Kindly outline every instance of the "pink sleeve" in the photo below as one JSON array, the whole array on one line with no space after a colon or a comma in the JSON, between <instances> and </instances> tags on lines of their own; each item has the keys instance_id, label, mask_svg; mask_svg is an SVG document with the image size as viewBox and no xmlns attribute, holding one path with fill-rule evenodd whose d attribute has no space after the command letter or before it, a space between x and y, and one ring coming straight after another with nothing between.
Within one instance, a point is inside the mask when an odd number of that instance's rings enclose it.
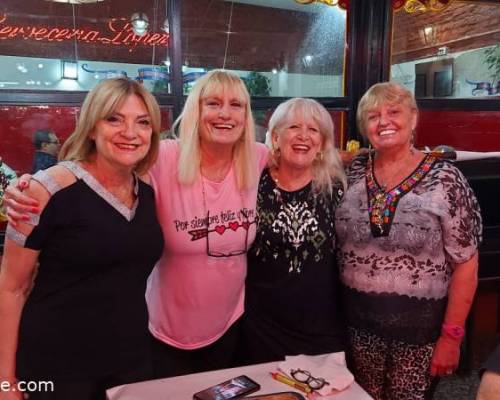
<instances>
[{"instance_id":1,"label":"pink sleeve","mask_svg":"<svg viewBox=\"0 0 500 400\"><path fill-rule=\"evenodd\" d=\"M158 188L159 183L163 180L162 177L165 177L166 174L176 173L177 167L177 150L178 146L177 141L169 139L165 139L160 141L159 151L157 160L153 165L148 172L151 179L151 183L154 189Z\"/></svg>"}]
</instances>

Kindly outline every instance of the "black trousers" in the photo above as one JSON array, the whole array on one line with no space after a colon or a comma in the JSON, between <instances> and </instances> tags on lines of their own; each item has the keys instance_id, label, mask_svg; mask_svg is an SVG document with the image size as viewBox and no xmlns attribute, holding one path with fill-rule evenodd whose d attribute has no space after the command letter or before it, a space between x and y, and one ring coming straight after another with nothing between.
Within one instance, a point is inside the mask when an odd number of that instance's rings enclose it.
<instances>
[{"instance_id":1,"label":"black trousers","mask_svg":"<svg viewBox=\"0 0 500 400\"><path fill-rule=\"evenodd\" d=\"M203 348L191 350L185 350L173 347L153 337L153 366L155 378L162 378L195 373L211 370L223 369L235 366L236 349L239 342L239 336L240 322L238 319L228 330L224 335L215 342Z\"/></svg>"}]
</instances>

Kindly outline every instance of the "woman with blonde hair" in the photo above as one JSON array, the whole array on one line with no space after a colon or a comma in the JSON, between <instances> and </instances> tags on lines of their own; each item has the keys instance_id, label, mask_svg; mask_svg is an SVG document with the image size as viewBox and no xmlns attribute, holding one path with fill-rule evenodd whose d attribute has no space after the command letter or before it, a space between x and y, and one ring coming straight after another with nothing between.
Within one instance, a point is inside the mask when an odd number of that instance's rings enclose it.
<instances>
[{"instance_id":1,"label":"woman with blonde hair","mask_svg":"<svg viewBox=\"0 0 500 400\"><path fill-rule=\"evenodd\" d=\"M335 244L334 213L345 188L346 180L339 154L334 147L333 123L330 115L322 105L312 99L294 98L279 105L270 119L268 130L268 143L272 150L268 166L261 176L257 200L259 223L256 240L249 253L249 262L246 292L246 307L243 326L243 358L246 363L257 363L283 359L288 355L307 354L312 355L328 353L344 350L345 340L344 324L338 301L339 287L338 274L334 253Z\"/></svg>"},{"instance_id":2,"label":"woman with blonde hair","mask_svg":"<svg viewBox=\"0 0 500 400\"><path fill-rule=\"evenodd\" d=\"M412 93L398 83L387 82L374 85L361 97L357 114L359 129L375 150L355 159L347 171L349 187L336 213L336 229L338 240L338 257L341 279L345 287L344 299L355 378L374 399L424 399L429 395L432 377L451 374L457 368L466 319L472 303L477 283L478 256L477 249L481 239L481 216L475 196L461 172L452 164L432 154L426 154L412 147L418 119L418 109Z\"/></svg>"},{"instance_id":3,"label":"woman with blonde hair","mask_svg":"<svg viewBox=\"0 0 500 400\"><path fill-rule=\"evenodd\" d=\"M23 386L17 387L17 379L24 381L50 381L53 385L48 392L37 391L29 394L29 399L104 399L106 387L152 378L150 339L147 327L147 311L144 295L147 278L163 249L163 238L154 207L154 194L152 188L138 177L155 162L158 151L160 124L160 110L153 96L138 83L125 78L102 81L86 96L74 132L62 147L59 164L34 175L26 194L38 202L41 213L7 228L5 253L0 271L0 380L3 384L0 399L21 399Z\"/></svg>"},{"instance_id":4,"label":"woman with blonde hair","mask_svg":"<svg viewBox=\"0 0 500 400\"><path fill-rule=\"evenodd\" d=\"M149 172L156 192L157 210L166 243L165 250L150 278L146 295L150 318L150 330L155 338L154 353L157 377L170 376L232 366L238 335L238 321L243 313L246 269L246 253L254 240L256 227L256 214L257 178L267 159L267 147L255 143L253 122L248 91L239 77L227 71L213 70L199 79L188 96L184 109L176 123L180 137L179 141L167 140L161 142L158 161Z\"/></svg>"}]
</instances>

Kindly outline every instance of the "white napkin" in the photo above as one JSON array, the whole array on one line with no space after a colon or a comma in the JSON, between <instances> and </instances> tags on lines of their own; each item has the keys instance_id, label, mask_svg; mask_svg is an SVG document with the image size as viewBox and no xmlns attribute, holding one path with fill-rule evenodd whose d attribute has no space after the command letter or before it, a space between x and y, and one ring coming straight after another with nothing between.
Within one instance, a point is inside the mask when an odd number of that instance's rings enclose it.
<instances>
[{"instance_id":1,"label":"white napkin","mask_svg":"<svg viewBox=\"0 0 500 400\"><path fill-rule=\"evenodd\" d=\"M325 386L316 392L323 396L329 395L333 392L342 391L351 385L354 381L354 377L350 371L346 368L345 356L344 352L338 352L329 354L313 356L302 355L294 356L286 356L285 361L280 363L278 367L283 373L292 378L291 369L299 369L309 371L312 377L323 378L330 384Z\"/></svg>"}]
</instances>

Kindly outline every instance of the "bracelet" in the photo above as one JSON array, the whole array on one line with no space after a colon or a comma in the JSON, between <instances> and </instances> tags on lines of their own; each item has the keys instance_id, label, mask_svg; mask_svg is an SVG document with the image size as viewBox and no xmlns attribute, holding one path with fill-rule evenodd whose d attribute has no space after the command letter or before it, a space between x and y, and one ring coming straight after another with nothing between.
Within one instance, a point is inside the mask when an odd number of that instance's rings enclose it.
<instances>
[{"instance_id":1,"label":"bracelet","mask_svg":"<svg viewBox=\"0 0 500 400\"><path fill-rule=\"evenodd\" d=\"M443 323L441 333L444 336L446 336L456 340L460 340L464 337L465 333L465 332L464 328L458 325L452 324Z\"/></svg>"}]
</instances>

